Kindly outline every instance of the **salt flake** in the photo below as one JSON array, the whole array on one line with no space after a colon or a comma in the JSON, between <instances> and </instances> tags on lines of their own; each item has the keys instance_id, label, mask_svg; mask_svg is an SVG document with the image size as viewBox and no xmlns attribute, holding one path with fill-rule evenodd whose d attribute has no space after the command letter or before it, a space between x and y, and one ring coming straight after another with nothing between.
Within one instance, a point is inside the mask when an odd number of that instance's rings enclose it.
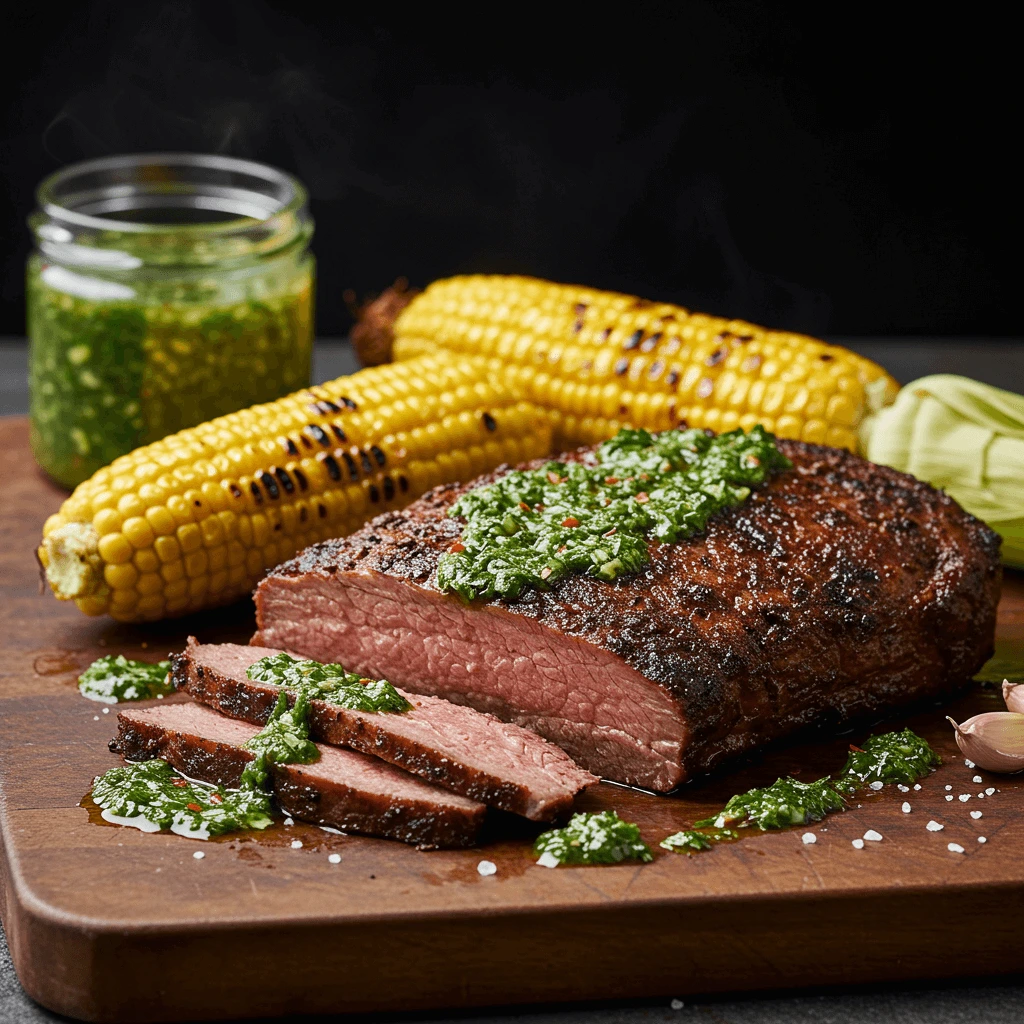
<instances>
[{"instance_id":1,"label":"salt flake","mask_svg":"<svg viewBox=\"0 0 1024 1024\"><path fill-rule=\"evenodd\" d=\"M950 802L953 800L953 796L951 794L947 794L945 797L946 801Z\"/></svg>"},{"instance_id":2,"label":"salt flake","mask_svg":"<svg viewBox=\"0 0 1024 1024\"><path fill-rule=\"evenodd\" d=\"M985 794L989 796L993 795L996 791L994 787L990 787L985 790Z\"/></svg>"},{"instance_id":3,"label":"salt flake","mask_svg":"<svg viewBox=\"0 0 1024 1024\"><path fill-rule=\"evenodd\" d=\"M949 843L946 848L951 852L961 854L965 853L964 847L959 844L955 843Z\"/></svg>"},{"instance_id":4,"label":"salt flake","mask_svg":"<svg viewBox=\"0 0 1024 1024\"><path fill-rule=\"evenodd\" d=\"M926 828L927 830L935 832L940 831L944 829L944 825L935 821L936 820L931 820L927 823Z\"/></svg>"},{"instance_id":5,"label":"salt flake","mask_svg":"<svg viewBox=\"0 0 1024 1024\"><path fill-rule=\"evenodd\" d=\"M816 843L816 836L814 833L808 832L802 835L802 842L806 845L812 845Z\"/></svg>"},{"instance_id":6,"label":"salt flake","mask_svg":"<svg viewBox=\"0 0 1024 1024\"><path fill-rule=\"evenodd\" d=\"M965 803L971 798L971 794L960 794L958 798L960 802Z\"/></svg>"},{"instance_id":7,"label":"salt flake","mask_svg":"<svg viewBox=\"0 0 1024 1024\"><path fill-rule=\"evenodd\" d=\"M912 788L916 791L920 791L922 788L920 784L915 784Z\"/></svg>"},{"instance_id":8,"label":"salt flake","mask_svg":"<svg viewBox=\"0 0 1024 1024\"><path fill-rule=\"evenodd\" d=\"M339 864L341 861L341 854L333 853L328 856L329 863L334 864Z\"/></svg>"},{"instance_id":9,"label":"salt flake","mask_svg":"<svg viewBox=\"0 0 1024 1024\"><path fill-rule=\"evenodd\" d=\"M299 849L303 847L303 841L296 839L291 842L291 848L295 849Z\"/></svg>"},{"instance_id":10,"label":"salt flake","mask_svg":"<svg viewBox=\"0 0 1024 1024\"><path fill-rule=\"evenodd\" d=\"M902 805L902 809L903 813L911 813L912 808L909 802L904 802Z\"/></svg>"},{"instance_id":11,"label":"salt flake","mask_svg":"<svg viewBox=\"0 0 1024 1024\"><path fill-rule=\"evenodd\" d=\"M863 849L865 844L863 839L856 839L852 841L852 846L856 849Z\"/></svg>"},{"instance_id":12,"label":"salt flake","mask_svg":"<svg viewBox=\"0 0 1024 1024\"><path fill-rule=\"evenodd\" d=\"M537 865L548 868L556 868L559 866L559 862L555 855L549 851L545 851L537 860Z\"/></svg>"},{"instance_id":13,"label":"salt flake","mask_svg":"<svg viewBox=\"0 0 1024 1024\"><path fill-rule=\"evenodd\" d=\"M977 836L977 841L979 844L983 844L987 842L987 838L983 836L979 836L978 838Z\"/></svg>"},{"instance_id":14,"label":"salt flake","mask_svg":"<svg viewBox=\"0 0 1024 1024\"><path fill-rule=\"evenodd\" d=\"M981 783L984 781L982 777L978 775L975 775L972 780L975 783Z\"/></svg>"},{"instance_id":15,"label":"salt flake","mask_svg":"<svg viewBox=\"0 0 1024 1024\"><path fill-rule=\"evenodd\" d=\"M864 839L868 841L877 842L882 841L883 837L881 834L874 830L868 830L864 835Z\"/></svg>"},{"instance_id":16,"label":"salt flake","mask_svg":"<svg viewBox=\"0 0 1024 1024\"><path fill-rule=\"evenodd\" d=\"M875 791L878 791L882 789L885 783L876 780L869 784L869 788Z\"/></svg>"},{"instance_id":17,"label":"salt flake","mask_svg":"<svg viewBox=\"0 0 1024 1024\"><path fill-rule=\"evenodd\" d=\"M979 819L983 816L982 811L977 810L969 812L972 819Z\"/></svg>"},{"instance_id":18,"label":"salt flake","mask_svg":"<svg viewBox=\"0 0 1024 1024\"><path fill-rule=\"evenodd\" d=\"M206 854L202 851L197 851L193 853L193 858L197 860L203 860Z\"/></svg>"},{"instance_id":19,"label":"salt flake","mask_svg":"<svg viewBox=\"0 0 1024 1024\"><path fill-rule=\"evenodd\" d=\"M488 860L481 860L478 864L477 869L479 874L485 877L494 875L497 871L496 865L492 862Z\"/></svg>"}]
</instances>

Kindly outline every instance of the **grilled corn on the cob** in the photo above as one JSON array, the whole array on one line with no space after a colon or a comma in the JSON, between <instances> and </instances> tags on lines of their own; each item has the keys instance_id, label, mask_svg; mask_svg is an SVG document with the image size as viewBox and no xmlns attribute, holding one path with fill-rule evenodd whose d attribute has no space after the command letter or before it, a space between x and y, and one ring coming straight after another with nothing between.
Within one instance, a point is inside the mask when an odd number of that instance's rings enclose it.
<instances>
[{"instance_id":1,"label":"grilled corn on the cob","mask_svg":"<svg viewBox=\"0 0 1024 1024\"><path fill-rule=\"evenodd\" d=\"M626 295L511 276L466 276L437 281L411 300L394 323L393 358L402 359L437 350L496 357L505 364L508 378L521 383L527 396L551 411L556 449L593 443L627 425L661 430L682 424L721 431L761 424L779 436L856 450L873 415L894 400L899 386L881 367L849 351L805 336L761 328L745 322L692 313L675 305L654 303Z\"/></svg>"},{"instance_id":2,"label":"grilled corn on the cob","mask_svg":"<svg viewBox=\"0 0 1024 1024\"><path fill-rule=\"evenodd\" d=\"M225 603L249 593L264 571L311 543L350 532L375 513L403 505L436 484L471 478L506 461L514 463L544 455L550 450L550 429L543 413L493 377L486 360L427 357L370 369L179 432L118 459L78 487L46 525L38 554L52 590L61 599L73 599L86 614L107 614L124 621L154 620Z\"/></svg>"}]
</instances>

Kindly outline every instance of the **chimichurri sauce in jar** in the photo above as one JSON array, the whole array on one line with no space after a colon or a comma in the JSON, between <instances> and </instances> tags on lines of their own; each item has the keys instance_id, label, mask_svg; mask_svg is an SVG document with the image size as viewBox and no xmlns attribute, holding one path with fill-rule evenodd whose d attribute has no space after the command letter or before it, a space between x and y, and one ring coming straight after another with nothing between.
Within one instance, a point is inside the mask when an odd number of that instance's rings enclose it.
<instances>
[{"instance_id":1,"label":"chimichurri sauce in jar","mask_svg":"<svg viewBox=\"0 0 1024 1024\"><path fill-rule=\"evenodd\" d=\"M314 262L308 248L313 229L302 185L291 176L268 166L226 157L174 154L117 157L73 165L44 180L38 191L39 210L29 219L37 244L28 264L28 331L30 339L31 443L37 462L56 481L72 487L120 455L176 431L256 403L270 401L309 384L312 352Z\"/></svg>"}]
</instances>

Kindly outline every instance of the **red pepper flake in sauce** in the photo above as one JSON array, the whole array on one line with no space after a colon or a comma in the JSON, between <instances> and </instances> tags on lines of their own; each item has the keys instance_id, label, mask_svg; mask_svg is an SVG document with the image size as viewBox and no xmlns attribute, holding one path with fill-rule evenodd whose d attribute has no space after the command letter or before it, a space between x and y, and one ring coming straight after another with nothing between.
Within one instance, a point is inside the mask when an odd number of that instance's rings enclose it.
<instances>
[{"instance_id":1,"label":"red pepper flake in sauce","mask_svg":"<svg viewBox=\"0 0 1024 1024\"><path fill-rule=\"evenodd\" d=\"M185 788L189 785L187 781L183 779L172 780L173 785L178 788Z\"/></svg>"},{"instance_id":2,"label":"red pepper flake in sauce","mask_svg":"<svg viewBox=\"0 0 1024 1024\"><path fill-rule=\"evenodd\" d=\"M544 566L541 570L539 575L541 579L547 579L551 575L553 570L548 566Z\"/></svg>"},{"instance_id":3,"label":"red pepper flake in sauce","mask_svg":"<svg viewBox=\"0 0 1024 1024\"><path fill-rule=\"evenodd\" d=\"M619 478L612 476L606 476L603 482L607 485L614 485L619 482Z\"/></svg>"},{"instance_id":4,"label":"red pepper flake in sauce","mask_svg":"<svg viewBox=\"0 0 1024 1024\"><path fill-rule=\"evenodd\" d=\"M611 537L617 533L617 528L613 527L601 536L606 537Z\"/></svg>"},{"instance_id":5,"label":"red pepper flake in sauce","mask_svg":"<svg viewBox=\"0 0 1024 1024\"><path fill-rule=\"evenodd\" d=\"M561 524L563 527L574 528L580 526L580 521L574 517L570 516L564 519Z\"/></svg>"},{"instance_id":6,"label":"red pepper flake in sauce","mask_svg":"<svg viewBox=\"0 0 1024 1024\"><path fill-rule=\"evenodd\" d=\"M519 502L519 507L524 511L529 512L531 511L530 507L527 503L523 502Z\"/></svg>"},{"instance_id":7,"label":"red pepper flake in sauce","mask_svg":"<svg viewBox=\"0 0 1024 1024\"><path fill-rule=\"evenodd\" d=\"M454 553L460 553L465 550L465 546L456 540L449 548L449 552Z\"/></svg>"},{"instance_id":8,"label":"red pepper flake in sauce","mask_svg":"<svg viewBox=\"0 0 1024 1024\"><path fill-rule=\"evenodd\" d=\"M641 504L646 503L650 500L649 496L646 492L642 491L637 493L635 497L636 501Z\"/></svg>"},{"instance_id":9,"label":"red pepper flake in sauce","mask_svg":"<svg viewBox=\"0 0 1024 1024\"><path fill-rule=\"evenodd\" d=\"M558 485L562 482L562 478L556 472L552 471L548 471L546 475L548 482L554 485Z\"/></svg>"},{"instance_id":10,"label":"red pepper flake in sauce","mask_svg":"<svg viewBox=\"0 0 1024 1024\"><path fill-rule=\"evenodd\" d=\"M193 802L189 802L186 806L188 810L196 812L201 812L202 808L200 805Z\"/></svg>"},{"instance_id":11,"label":"red pepper flake in sauce","mask_svg":"<svg viewBox=\"0 0 1024 1024\"><path fill-rule=\"evenodd\" d=\"M214 792L210 794L210 798L211 802L218 804L223 803L223 800L219 793Z\"/></svg>"}]
</instances>

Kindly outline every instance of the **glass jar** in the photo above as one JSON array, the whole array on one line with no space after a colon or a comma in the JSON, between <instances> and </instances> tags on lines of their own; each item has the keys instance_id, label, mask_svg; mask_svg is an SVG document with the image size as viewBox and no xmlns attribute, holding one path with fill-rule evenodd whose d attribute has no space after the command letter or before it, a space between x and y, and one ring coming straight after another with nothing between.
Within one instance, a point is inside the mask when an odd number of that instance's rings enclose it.
<instances>
[{"instance_id":1,"label":"glass jar","mask_svg":"<svg viewBox=\"0 0 1024 1024\"><path fill-rule=\"evenodd\" d=\"M148 154L108 158L71 165L44 180L37 192L38 208L28 221L36 239L27 270L31 444L37 463L55 480L71 488L123 453L183 428L255 403L270 401L309 384L313 334L313 258L308 249L313 230L305 189L295 178L275 168L240 159L196 154Z\"/></svg>"}]
</instances>

